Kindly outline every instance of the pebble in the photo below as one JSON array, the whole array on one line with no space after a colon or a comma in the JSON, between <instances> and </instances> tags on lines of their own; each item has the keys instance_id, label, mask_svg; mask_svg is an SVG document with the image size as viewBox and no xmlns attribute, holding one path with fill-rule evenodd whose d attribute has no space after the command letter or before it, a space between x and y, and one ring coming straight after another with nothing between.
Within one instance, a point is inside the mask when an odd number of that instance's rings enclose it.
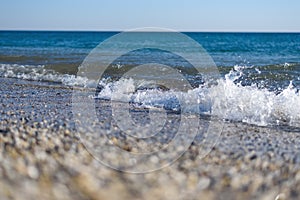
<instances>
[{"instance_id":1,"label":"pebble","mask_svg":"<svg viewBox=\"0 0 300 200\"><path fill-rule=\"evenodd\" d=\"M210 185L211 181L210 178L206 177L201 177L198 183L198 188L199 190L203 190L207 189Z\"/></svg>"},{"instance_id":2,"label":"pebble","mask_svg":"<svg viewBox=\"0 0 300 200\"><path fill-rule=\"evenodd\" d=\"M29 177L33 179L37 179L39 177L39 173L38 169L34 166L29 166L27 170L28 174Z\"/></svg>"}]
</instances>

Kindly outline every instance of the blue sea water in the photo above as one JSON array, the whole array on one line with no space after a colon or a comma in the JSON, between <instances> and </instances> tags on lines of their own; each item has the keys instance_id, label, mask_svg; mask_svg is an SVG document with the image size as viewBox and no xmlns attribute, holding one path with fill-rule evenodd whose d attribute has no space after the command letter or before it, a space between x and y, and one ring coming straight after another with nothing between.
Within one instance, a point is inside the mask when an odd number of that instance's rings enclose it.
<instances>
[{"instance_id":1,"label":"blue sea water","mask_svg":"<svg viewBox=\"0 0 300 200\"><path fill-rule=\"evenodd\" d=\"M220 69L221 72L226 72L236 65L250 67L259 69L265 74L267 79L276 78L275 75L280 76L281 79L294 80L294 84L298 84L297 76L299 76L300 66L300 33L204 33L190 32L185 34L201 44L213 59L216 64ZM119 32L65 32L23 31L0 31L0 64L36 65L42 65L48 68L52 68L61 73L66 73L75 74L78 67L84 59L90 52L94 48L100 43ZM133 62L143 59L143 55L139 55L128 61ZM273 74L268 74L271 70Z\"/></svg>"},{"instance_id":2,"label":"blue sea water","mask_svg":"<svg viewBox=\"0 0 300 200\"><path fill-rule=\"evenodd\" d=\"M200 44L212 58L221 74L219 85L226 89L227 96L223 94L218 97L222 105L216 113L221 117L260 125L286 123L298 126L300 119L300 98L299 94L300 84L300 33L206 33L188 32L184 34ZM79 67L88 54L100 43L119 33L117 32L70 32L24 31L0 31L0 77L14 78L41 81L56 82L67 85L79 85L80 80L75 77ZM139 51L122 57L116 65L124 67L152 61L168 60L169 65L182 67L184 69L189 67L172 57L168 57L165 52L157 52L148 48L144 51ZM161 90L153 92L149 90L147 94L139 93L139 104L155 105L159 102L170 100L169 94L160 94ZM212 94L218 93L218 87L203 90L198 86L204 83L198 80L198 74L192 72L188 75L190 80L195 82L193 93L202 96L207 93ZM105 83L102 87L107 89L98 96L105 98L109 97L114 87L109 83ZM166 41L166 45L179 46L185 51L189 51L189 44L185 43L180 44L169 42L167 37L161 39ZM122 83L123 88L130 88L133 84L129 81ZM126 43L116 44L115 49L122 48ZM117 70L109 72L108 76L117 75Z\"/></svg>"},{"instance_id":3,"label":"blue sea water","mask_svg":"<svg viewBox=\"0 0 300 200\"><path fill-rule=\"evenodd\" d=\"M36 32L32 31L0 31L0 62L2 63L46 65L66 63L68 64L73 63L79 64L91 50L97 46L101 42L118 33L119 32L50 32L40 31ZM206 33L188 32L183 34L185 34L201 44L212 57L218 66L250 65L263 66L290 63L300 63L300 33Z\"/></svg>"}]
</instances>

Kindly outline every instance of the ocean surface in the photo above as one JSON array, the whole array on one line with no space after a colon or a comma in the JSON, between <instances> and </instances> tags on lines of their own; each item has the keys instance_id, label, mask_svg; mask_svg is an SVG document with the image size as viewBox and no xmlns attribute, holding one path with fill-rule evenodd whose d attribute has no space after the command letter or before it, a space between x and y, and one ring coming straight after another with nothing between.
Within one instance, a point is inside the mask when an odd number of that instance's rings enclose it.
<instances>
[{"instance_id":1,"label":"ocean surface","mask_svg":"<svg viewBox=\"0 0 300 200\"><path fill-rule=\"evenodd\" d=\"M212 58L220 73L220 77L211 84L199 78L199 74L189 68L189 64L166 52L153 49L146 49L129 53L114 61L111 68L99 82L91 83L83 77L77 77L78 68L93 49L100 43L119 33L117 32L70 32L18 31L0 31L0 77L11 78L80 87L96 87L102 89L95 94L94 98L109 99L117 92L120 100L124 99L124 95L130 95L131 102L139 106L148 108L155 107L163 107L167 109L176 111L180 110L179 102L173 99L179 96L187 102L191 99L197 99L198 104L190 105L186 111L190 113L199 109L204 114L212 114L222 119L237 121L263 126L279 126L300 127L300 33L183 33L200 44ZM186 77L193 87L187 92L176 92L152 85L138 89L134 80L130 79L120 79L120 70L146 63L153 63L166 60L168 65L186 73ZM178 46L185 52L192 51L188 43L172 43L165 34L161 34L161 41L166 41L165 45ZM117 43L112 51L117 51L127 46L126 42ZM145 79L152 79L147 74L145 68ZM164 79L163 75L155 78ZM108 56L114 53L108 51ZM147 33L150 35L159 33Z\"/></svg>"}]
</instances>

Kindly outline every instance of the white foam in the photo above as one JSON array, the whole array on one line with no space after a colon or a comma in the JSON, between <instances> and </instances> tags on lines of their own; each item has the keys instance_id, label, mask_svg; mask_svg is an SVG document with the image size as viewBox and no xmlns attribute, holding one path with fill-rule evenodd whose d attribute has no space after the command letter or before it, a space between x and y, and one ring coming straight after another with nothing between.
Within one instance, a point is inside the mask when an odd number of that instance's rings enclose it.
<instances>
[{"instance_id":1,"label":"white foam","mask_svg":"<svg viewBox=\"0 0 300 200\"><path fill-rule=\"evenodd\" d=\"M61 83L68 86L92 87L96 87L97 83L95 81L91 81L84 77L76 77L75 75L63 74L59 74L59 73L54 71L54 70L47 69L46 70L44 65L28 65L8 64L0 64L0 77L13 78L35 81L44 81Z\"/></svg>"},{"instance_id":2,"label":"white foam","mask_svg":"<svg viewBox=\"0 0 300 200\"><path fill-rule=\"evenodd\" d=\"M179 104L176 98L186 101L186 105L184 112L198 112L199 106L201 113L208 114L212 114L222 119L238 121L261 126L265 126L274 124L300 127L300 96L298 91L293 86L291 81L289 86L280 93L276 94L266 89L259 89L256 85L246 86L234 82L242 75L241 67L236 66L230 73L225 76L225 79L219 79L216 85L208 87L205 85L186 92L164 91L159 89L137 90L140 83L136 83L131 79L127 79L112 83L104 84L104 89L98 94L97 98L111 99L114 94L114 99L121 101L125 99L131 99L131 101L141 106L149 108L154 107L163 107L174 110L180 109ZM188 102L199 102L195 105Z\"/></svg>"},{"instance_id":3,"label":"white foam","mask_svg":"<svg viewBox=\"0 0 300 200\"><path fill-rule=\"evenodd\" d=\"M166 91L157 88L138 90L141 85L150 85L153 83L140 81L135 81L131 79L124 79L114 82L108 82L103 80L99 83L103 88L96 98L112 99L122 101L129 100L139 106L147 108L159 107L163 107L167 109L184 112L193 112L198 113L200 106L200 112L206 114L211 114L223 119L238 121L261 126L274 125L274 124L300 127L300 95L296 88L294 88L292 83L278 94L268 90L259 88L255 85L247 86L243 86L239 83L236 83L243 74L243 67L239 66L235 66L224 78L218 80L216 85L207 84L186 92L175 91L171 90ZM0 64L0 76L5 77L16 78L28 80L57 82L70 86L89 87L95 88L98 82L89 80L84 77L77 77L74 75L60 74L52 70L45 69L45 66L18 65ZM185 102L184 111L180 106L180 102Z\"/></svg>"}]
</instances>

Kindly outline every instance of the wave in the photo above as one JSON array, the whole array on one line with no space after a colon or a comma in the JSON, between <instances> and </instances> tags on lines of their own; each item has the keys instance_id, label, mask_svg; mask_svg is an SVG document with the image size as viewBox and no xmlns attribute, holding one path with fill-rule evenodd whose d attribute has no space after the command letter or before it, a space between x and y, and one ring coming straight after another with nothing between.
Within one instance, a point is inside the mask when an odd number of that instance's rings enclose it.
<instances>
[{"instance_id":1,"label":"wave","mask_svg":"<svg viewBox=\"0 0 300 200\"><path fill-rule=\"evenodd\" d=\"M278 92L271 91L267 88L260 88L257 84L243 85L240 79L243 75L243 70L247 67L236 66L222 78L218 79L215 84L205 83L191 90L184 92L169 90L159 87L148 81L138 81L131 79L122 79L115 81L102 80L98 83L91 81L84 77L76 77L75 75L61 74L53 70L44 68L45 66L18 65L0 64L0 77L5 77L14 78L37 81L46 81L55 82L70 86L102 88L93 98L108 99L113 99L119 101L129 101L138 107L147 108L162 107L169 110L184 112L199 113L199 107L201 114L213 115L221 119L238 121L261 126L276 125L285 125L289 126L300 127L300 97L299 90L293 84L292 80L287 87ZM185 107L180 106L180 102L185 102ZM260 69L255 68L259 75ZM270 68L279 67L280 66L274 66Z\"/></svg>"},{"instance_id":2,"label":"wave","mask_svg":"<svg viewBox=\"0 0 300 200\"><path fill-rule=\"evenodd\" d=\"M202 86L186 92L166 91L160 89L136 90L139 86L131 79L125 79L117 82L104 85L102 91L94 98L108 99L112 99L119 101L126 99L138 106L146 108L161 107L175 111L198 113L200 107L200 114L214 115L219 118L224 119L243 122L260 126L277 125L284 125L300 127L300 96L298 90L293 87L292 83L285 89L281 93L277 94L266 89L260 89L255 86L244 86L234 83L234 79L230 76L233 72L224 79L219 79L217 85L208 87ZM187 102L198 102L195 104L187 104L184 111L177 99Z\"/></svg>"},{"instance_id":3,"label":"wave","mask_svg":"<svg viewBox=\"0 0 300 200\"><path fill-rule=\"evenodd\" d=\"M101 91L94 97L104 99L113 99L119 101L126 99L138 106L148 108L161 107L175 111L198 113L200 107L200 114L214 115L219 118L229 120L238 121L261 126L276 125L284 125L300 127L300 97L299 90L295 88L292 80L287 87L279 92L270 91L266 88L262 88L255 84L247 86L243 85L240 79L243 75L242 71L245 67L236 66L223 78L217 80L217 84L212 84L207 83L191 90L186 92L167 91L160 88L143 89L139 91L139 88L145 88L141 85L152 85L148 82L138 82L131 79L122 79L116 82L106 83L101 81ZM187 103L182 111L179 101L190 102L197 102L195 103Z\"/></svg>"},{"instance_id":4,"label":"wave","mask_svg":"<svg viewBox=\"0 0 300 200\"><path fill-rule=\"evenodd\" d=\"M255 84L248 86L243 86L242 84L234 82L240 77L240 71L233 70L228 74L226 75L224 80L220 80L217 86L210 88L210 92L215 100L215 114L219 117L236 121L240 121L261 126L265 126L274 124L279 125L300 126L300 97L298 89L293 86L293 82L291 81L287 88L283 89L280 93L276 93L265 88L260 88ZM226 91L223 95L217 94L222 91Z\"/></svg>"},{"instance_id":5,"label":"wave","mask_svg":"<svg viewBox=\"0 0 300 200\"><path fill-rule=\"evenodd\" d=\"M60 83L67 86L90 87L96 87L97 83L94 81L89 81L87 78L83 77L76 77L75 75L65 74L58 73L58 72L51 69L46 69L45 65L30 65L8 64L0 64L0 77L10 78L14 78L32 81L42 81L49 82Z\"/></svg>"}]
</instances>

